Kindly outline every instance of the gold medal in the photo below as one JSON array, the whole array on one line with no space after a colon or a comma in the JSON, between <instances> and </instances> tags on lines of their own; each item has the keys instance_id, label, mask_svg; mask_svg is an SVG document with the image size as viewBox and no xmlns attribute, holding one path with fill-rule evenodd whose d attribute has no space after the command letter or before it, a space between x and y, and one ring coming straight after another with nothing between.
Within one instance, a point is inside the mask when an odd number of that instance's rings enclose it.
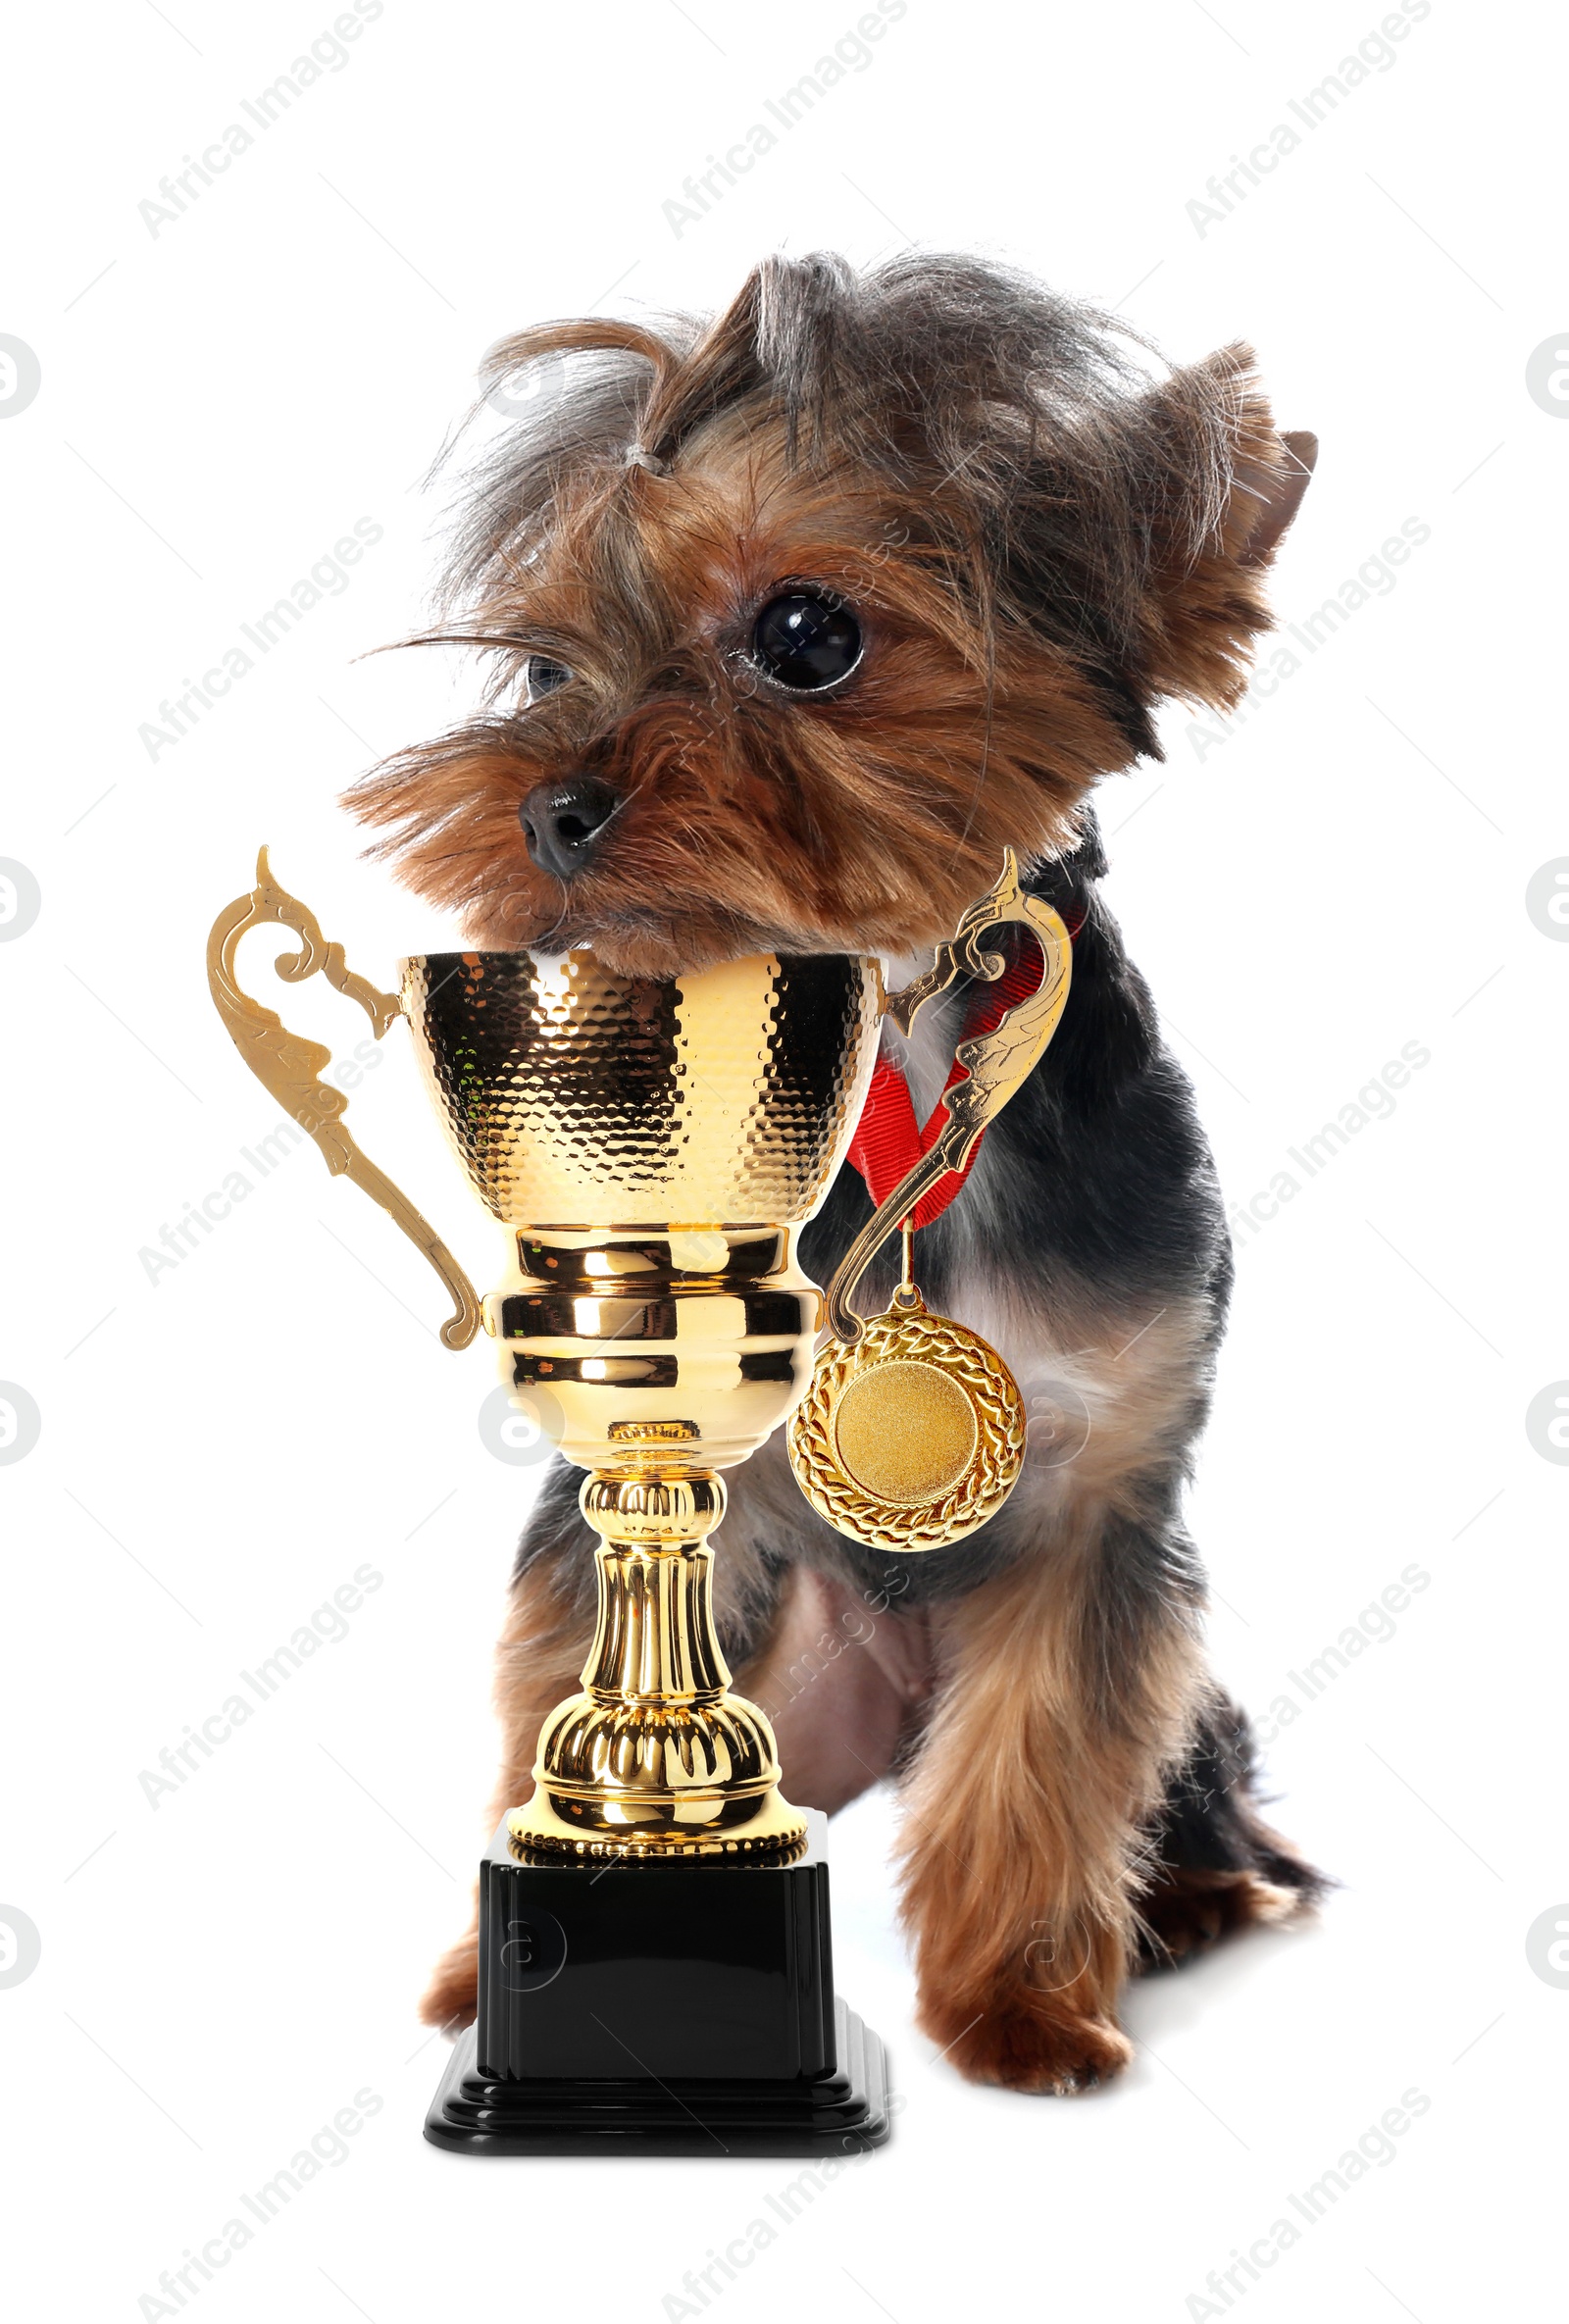
<instances>
[{"instance_id":1,"label":"gold medal","mask_svg":"<svg viewBox=\"0 0 1569 2324\"><path fill-rule=\"evenodd\" d=\"M818 1357L808 1393L792 1418L787 1442L792 1468L805 1496L825 1520L853 1541L887 1551L927 1551L963 1540L996 1514L1017 1482L1024 1456L1027 1418L1017 1385L1001 1357L978 1335L929 1310L909 1276L907 1225L905 1276L886 1312L866 1322L854 1345L832 1344Z\"/></svg>"},{"instance_id":2,"label":"gold medal","mask_svg":"<svg viewBox=\"0 0 1569 2324\"><path fill-rule=\"evenodd\" d=\"M982 947L985 931L1012 921L1032 931L1043 957L1037 989L1014 1000L1003 985L990 1025L960 1042L955 1058L964 1078L950 1081L928 1134L931 1142L886 1194L840 1263L825 1298L830 1340L818 1355L810 1386L790 1424L786 1447L804 1496L828 1523L854 1541L890 1552L934 1550L968 1538L1000 1509L1020 1476L1025 1451L1026 1416L1017 1385L1001 1357L978 1335L927 1308L911 1277L910 1235L918 1207L951 1176L956 1182L936 1207L953 1197L987 1127L1035 1068L1060 1022L1071 980L1071 936L1063 920L1044 900L1024 893L1011 851L995 888L967 911L953 939L938 948L935 967L887 1002L887 1013L907 1036L918 1010L962 975L995 986L1006 973L1006 959ZM865 1322L850 1303L855 1288L879 1248L895 1228L903 1228L903 1276L886 1312Z\"/></svg>"}]
</instances>

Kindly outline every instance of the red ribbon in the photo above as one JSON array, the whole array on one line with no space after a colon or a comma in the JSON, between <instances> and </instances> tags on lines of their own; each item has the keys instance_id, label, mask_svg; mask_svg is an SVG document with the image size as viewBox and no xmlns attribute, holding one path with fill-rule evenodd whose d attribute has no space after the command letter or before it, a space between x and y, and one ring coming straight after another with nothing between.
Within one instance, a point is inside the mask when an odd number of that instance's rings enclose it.
<instances>
[{"instance_id":1,"label":"red ribbon","mask_svg":"<svg viewBox=\"0 0 1569 2324\"><path fill-rule=\"evenodd\" d=\"M880 1207L933 1144L949 1117L940 1099L923 1129L918 1130L904 1070L881 1053L875 1066L869 1094L847 1158L862 1176L874 1204ZM969 1041L993 1033L1012 1008L1038 989L1044 970L1044 956L1038 943L1025 947L1024 956L1013 958L997 982L978 986L971 999L962 1039ZM920 1200L912 1215L915 1228L925 1228L940 1217L961 1189L985 1140L982 1134L962 1170L948 1174ZM944 1093L969 1076L966 1067L955 1058L944 1085ZM1084 914L1065 920L1071 939L1079 935Z\"/></svg>"}]
</instances>

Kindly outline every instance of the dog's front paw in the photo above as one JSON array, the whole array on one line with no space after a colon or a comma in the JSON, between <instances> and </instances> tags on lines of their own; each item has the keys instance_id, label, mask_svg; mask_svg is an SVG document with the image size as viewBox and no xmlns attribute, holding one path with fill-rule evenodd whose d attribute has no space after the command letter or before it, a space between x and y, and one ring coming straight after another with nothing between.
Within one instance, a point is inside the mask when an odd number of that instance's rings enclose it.
<instances>
[{"instance_id":1,"label":"dog's front paw","mask_svg":"<svg viewBox=\"0 0 1569 2324\"><path fill-rule=\"evenodd\" d=\"M1131 2043L1110 2018L1082 2014L1050 2003L1025 1991L1013 1990L986 2000L977 1996L967 2007L927 2006L919 2020L922 2030L942 2046L943 2054L969 2079L1026 2093L1074 2096L1092 2090L1118 2073L1134 2055Z\"/></svg>"}]
</instances>

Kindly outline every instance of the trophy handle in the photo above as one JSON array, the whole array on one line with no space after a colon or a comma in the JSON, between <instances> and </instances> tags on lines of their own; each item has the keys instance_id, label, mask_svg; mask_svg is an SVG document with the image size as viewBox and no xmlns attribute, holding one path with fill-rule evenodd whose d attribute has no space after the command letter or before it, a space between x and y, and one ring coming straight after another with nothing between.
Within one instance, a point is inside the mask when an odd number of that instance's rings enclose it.
<instances>
[{"instance_id":1,"label":"trophy handle","mask_svg":"<svg viewBox=\"0 0 1569 2324\"><path fill-rule=\"evenodd\" d=\"M295 984L320 970L333 986L364 1008L379 1041L403 1008L398 995L382 992L347 968L343 946L326 942L314 914L274 881L265 845L258 854L256 887L228 906L214 923L207 945L208 981L213 999L239 1053L254 1074L317 1143L331 1174L347 1176L390 1215L434 1268L456 1304L454 1313L439 1329L445 1346L458 1350L471 1343L482 1320L480 1300L464 1271L420 1212L359 1147L340 1120L348 1101L344 1093L315 1078L332 1059L328 1047L288 1032L278 1015L249 995L237 982L234 956L240 937L253 927L274 923L293 930L302 941L298 955L280 955L274 965L282 980Z\"/></svg>"},{"instance_id":2,"label":"trophy handle","mask_svg":"<svg viewBox=\"0 0 1569 2324\"><path fill-rule=\"evenodd\" d=\"M849 1302L876 1252L942 1178L963 1169L983 1132L997 1117L1034 1069L1057 1030L1067 999L1072 974L1072 943L1067 927L1052 906L1023 890L1014 850L1008 849L995 887L966 910L952 938L938 947L934 967L886 1000L886 1012L907 1036L921 1008L965 974L992 984L1006 972L1004 956L982 948L983 933L1011 921L1028 927L1041 946L1044 970L1038 989L1009 1010L991 1033L959 1043L955 1055L969 1076L942 1095L948 1119L933 1144L886 1198L847 1251L826 1291L827 1325L835 1338L851 1346L861 1338L862 1320Z\"/></svg>"}]
</instances>

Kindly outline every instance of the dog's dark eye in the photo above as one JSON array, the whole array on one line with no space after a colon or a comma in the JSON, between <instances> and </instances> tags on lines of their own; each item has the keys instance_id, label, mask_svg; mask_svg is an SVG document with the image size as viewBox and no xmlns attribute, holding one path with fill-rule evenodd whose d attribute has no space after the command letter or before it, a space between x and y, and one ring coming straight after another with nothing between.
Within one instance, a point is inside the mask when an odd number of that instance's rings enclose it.
<instances>
[{"instance_id":1,"label":"dog's dark eye","mask_svg":"<svg viewBox=\"0 0 1569 2324\"><path fill-rule=\"evenodd\" d=\"M566 667L546 657L535 654L529 657L525 672L526 696L531 703L558 689L569 682L572 674Z\"/></svg>"},{"instance_id":2,"label":"dog's dark eye","mask_svg":"<svg viewBox=\"0 0 1569 2324\"><path fill-rule=\"evenodd\" d=\"M763 607L755 621L751 645L752 657L766 675L784 687L803 691L823 690L846 677L856 666L862 654L862 632L853 613L840 601L818 592L799 590L779 595Z\"/></svg>"}]
</instances>

